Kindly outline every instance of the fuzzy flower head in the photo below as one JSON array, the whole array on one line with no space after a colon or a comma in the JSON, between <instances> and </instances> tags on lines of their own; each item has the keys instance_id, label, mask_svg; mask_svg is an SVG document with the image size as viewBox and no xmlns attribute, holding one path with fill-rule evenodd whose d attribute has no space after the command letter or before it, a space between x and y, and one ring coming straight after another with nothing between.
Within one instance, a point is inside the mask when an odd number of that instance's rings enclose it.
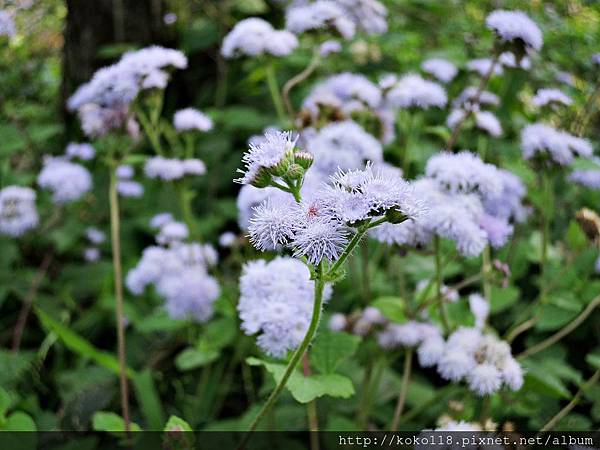
<instances>
[{"instance_id":1,"label":"fuzzy flower head","mask_svg":"<svg viewBox=\"0 0 600 450\"><path fill-rule=\"evenodd\" d=\"M387 104L394 108L408 108L413 107L423 109L427 109L431 107L444 107L447 102L447 95L444 88L437 83L423 79L422 77L416 74L407 74L400 78L392 89L387 93L386 100Z\"/></svg>"},{"instance_id":2,"label":"fuzzy flower head","mask_svg":"<svg viewBox=\"0 0 600 450\"><path fill-rule=\"evenodd\" d=\"M213 305L220 293L220 288L216 280L208 274L207 269L216 262L215 257L216 253L212 247L195 243L172 246L168 248L152 246L145 249L139 262L126 276L126 287L135 295L142 295L147 287L152 285L165 302L165 308L171 319L191 319L198 322L206 322L213 315Z\"/></svg>"},{"instance_id":3,"label":"fuzzy flower head","mask_svg":"<svg viewBox=\"0 0 600 450\"><path fill-rule=\"evenodd\" d=\"M462 151L457 153L442 152L430 158L427 163L425 171L427 176L437 182L440 187L454 193L459 192L467 193L472 192L478 192L485 196L500 193L502 186L501 181L498 175L498 169L493 165L485 163L475 154L468 151Z\"/></svg>"},{"instance_id":4,"label":"fuzzy flower head","mask_svg":"<svg viewBox=\"0 0 600 450\"><path fill-rule=\"evenodd\" d=\"M434 58L424 61L421 65L421 69L425 72L433 76L441 82L444 83L448 83L454 79L458 72L457 67L451 62L447 60L439 58Z\"/></svg>"},{"instance_id":5,"label":"fuzzy flower head","mask_svg":"<svg viewBox=\"0 0 600 450\"><path fill-rule=\"evenodd\" d=\"M183 131L198 130L204 132L210 131L213 127L213 122L208 116L194 108L186 108L175 112L173 119L173 126L179 131Z\"/></svg>"},{"instance_id":6,"label":"fuzzy flower head","mask_svg":"<svg viewBox=\"0 0 600 450\"><path fill-rule=\"evenodd\" d=\"M188 238L189 234L188 227L184 224L179 222L171 221L166 223L160 228L159 232L156 237L157 242L162 245L170 245L179 243L183 241Z\"/></svg>"},{"instance_id":7,"label":"fuzzy flower head","mask_svg":"<svg viewBox=\"0 0 600 450\"><path fill-rule=\"evenodd\" d=\"M443 354L437 364L440 375L444 378L456 382L465 380L471 390L480 396L490 395L500 390L503 385L514 391L519 390L523 384L523 372L517 361L513 358L509 345L490 334L484 334L477 328L460 328L447 338ZM478 311L479 315L486 311Z\"/></svg>"},{"instance_id":8,"label":"fuzzy flower head","mask_svg":"<svg viewBox=\"0 0 600 450\"><path fill-rule=\"evenodd\" d=\"M4 234L13 237L17 237L21 236L27 231L36 227L39 222L39 218L35 203L36 199L36 195L35 191L27 187L13 186L8 186L0 190L0 234Z\"/></svg>"},{"instance_id":9,"label":"fuzzy flower head","mask_svg":"<svg viewBox=\"0 0 600 450\"><path fill-rule=\"evenodd\" d=\"M286 29L296 34L300 34L310 30L316 30L329 28L338 33L345 39L350 39L354 36L356 29L356 25L340 6L335 1L323 0L318 0L312 3L298 4L299 5L292 4L290 8L286 11Z\"/></svg>"},{"instance_id":10,"label":"fuzzy flower head","mask_svg":"<svg viewBox=\"0 0 600 450\"><path fill-rule=\"evenodd\" d=\"M536 107L540 108L548 105L553 106L565 105L567 106L573 103L572 99L561 91L557 89L539 89L536 93L532 100L532 104Z\"/></svg>"},{"instance_id":11,"label":"fuzzy flower head","mask_svg":"<svg viewBox=\"0 0 600 450\"><path fill-rule=\"evenodd\" d=\"M288 257L278 257L271 261L257 260L244 264L240 281L240 296L238 307L242 330L249 335L259 333L258 346L269 355L279 358L284 357L288 351L295 349L301 342L308 328L311 319L314 299L314 281L310 279L310 272L302 262ZM326 301L330 295L331 289L326 288L324 295Z\"/></svg>"},{"instance_id":12,"label":"fuzzy flower head","mask_svg":"<svg viewBox=\"0 0 600 450\"><path fill-rule=\"evenodd\" d=\"M480 58L478 59L474 59L469 61L466 66L468 70L478 73L481 77L486 76L492 69L492 75L497 76L502 75L504 72L501 64L494 64L493 60L488 58ZM493 69L491 68L493 64Z\"/></svg>"},{"instance_id":13,"label":"fuzzy flower head","mask_svg":"<svg viewBox=\"0 0 600 450\"><path fill-rule=\"evenodd\" d=\"M4 10L0 10L0 37L5 36L9 38L14 36L16 33L16 27L12 15L8 11Z\"/></svg>"},{"instance_id":14,"label":"fuzzy flower head","mask_svg":"<svg viewBox=\"0 0 600 450\"><path fill-rule=\"evenodd\" d=\"M87 143L71 143L67 145L65 150L65 154L69 159L76 158L85 161L92 160L95 156L96 153L94 148L91 144Z\"/></svg>"},{"instance_id":15,"label":"fuzzy flower head","mask_svg":"<svg viewBox=\"0 0 600 450\"><path fill-rule=\"evenodd\" d=\"M280 57L289 55L298 45L298 41L295 35L288 31L284 30L280 31L276 30L267 22L260 18L252 17L243 20L237 23L234 27L225 37L222 45L221 52L224 57L229 59L244 56L256 57L266 54Z\"/></svg>"},{"instance_id":16,"label":"fuzzy flower head","mask_svg":"<svg viewBox=\"0 0 600 450\"><path fill-rule=\"evenodd\" d=\"M334 0L338 5L342 7L346 15L352 19L358 28L363 30L367 34L371 35L378 34L384 34L387 30L387 9L379 0Z\"/></svg>"},{"instance_id":17,"label":"fuzzy flower head","mask_svg":"<svg viewBox=\"0 0 600 450\"><path fill-rule=\"evenodd\" d=\"M378 163L383 162L383 150L380 142L367 132L359 125L352 121L334 122L324 127L313 136L307 139L306 148L314 157L313 170L318 171L325 176L329 176L339 169L362 169L367 161Z\"/></svg>"},{"instance_id":18,"label":"fuzzy flower head","mask_svg":"<svg viewBox=\"0 0 600 450\"><path fill-rule=\"evenodd\" d=\"M569 175L569 180L573 182L589 189L596 190L600 190L600 168L598 169L575 170Z\"/></svg>"},{"instance_id":19,"label":"fuzzy flower head","mask_svg":"<svg viewBox=\"0 0 600 450\"><path fill-rule=\"evenodd\" d=\"M273 175L280 176L288 167L289 163L293 162L293 151L295 147L297 138L294 139L291 132L282 132L274 130L266 130L264 138L257 142L250 142L249 148L243 156L242 161L245 166L244 170L237 170L244 175L234 181L243 184L252 184L261 187L268 185Z\"/></svg>"},{"instance_id":20,"label":"fuzzy flower head","mask_svg":"<svg viewBox=\"0 0 600 450\"><path fill-rule=\"evenodd\" d=\"M526 126L521 133L521 148L525 159L534 159L532 158L544 159L562 166L567 165L577 156L588 157L592 156L593 151L592 144L587 140L583 138L577 137L565 131L558 130L548 125L541 123L536 123Z\"/></svg>"},{"instance_id":21,"label":"fuzzy flower head","mask_svg":"<svg viewBox=\"0 0 600 450\"><path fill-rule=\"evenodd\" d=\"M499 97L491 92L485 90L479 93L479 97L477 99L478 88L471 86L464 89L459 96L454 99L452 104L455 109L475 109L481 105L488 105L497 106L501 103Z\"/></svg>"},{"instance_id":22,"label":"fuzzy flower head","mask_svg":"<svg viewBox=\"0 0 600 450\"><path fill-rule=\"evenodd\" d=\"M185 176L196 176L206 174L206 167L203 161L196 159L188 159L184 160L167 158L160 156L155 156L147 160L144 169L145 174L148 178L155 179L159 179L165 181L171 181L183 178Z\"/></svg>"},{"instance_id":23,"label":"fuzzy flower head","mask_svg":"<svg viewBox=\"0 0 600 450\"><path fill-rule=\"evenodd\" d=\"M99 69L93 76L91 80L78 88L68 101L68 107L72 112L77 110L85 133L91 137L101 136L113 129L124 127L130 120L128 109L131 102L135 100L140 92L149 89L164 89L167 83L169 75L168 71L172 69L182 69L187 67L187 59L184 54L177 50L156 46L151 46L136 51L125 53L118 62L110 66Z\"/></svg>"},{"instance_id":24,"label":"fuzzy flower head","mask_svg":"<svg viewBox=\"0 0 600 450\"><path fill-rule=\"evenodd\" d=\"M92 179L90 173L84 166L59 158L46 158L44 166L39 174L37 179L39 186L52 192L54 202L60 204L78 200L90 190L92 186Z\"/></svg>"},{"instance_id":25,"label":"fuzzy flower head","mask_svg":"<svg viewBox=\"0 0 600 450\"><path fill-rule=\"evenodd\" d=\"M86 237L91 244L98 245L104 243L106 240L106 234L102 231L99 229L95 227L88 227L85 232L86 236Z\"/></svg>"},{"instance_id":26,"label":"fuzzy flower head","mask_svg":"<svg viewBox=\"0 0 600 450\"><path fill-rule=\"evenodd\" d=\"M539 51L543 44L543 37L540 28L524 12L520 11L497 10L490 13L486 19L486 26L495 33L497 38L501 44L507 44L512 46L519 54L523 55L527 51Z\"/></svg>"}]
</instances>

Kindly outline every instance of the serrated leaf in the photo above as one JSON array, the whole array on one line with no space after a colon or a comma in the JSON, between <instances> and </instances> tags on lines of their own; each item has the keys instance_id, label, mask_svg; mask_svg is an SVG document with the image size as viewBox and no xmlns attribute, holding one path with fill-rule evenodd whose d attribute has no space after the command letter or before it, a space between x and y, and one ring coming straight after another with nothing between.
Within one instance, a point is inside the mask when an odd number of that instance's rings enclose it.
<instances>
[{"instance_id":1,"label":"serrated leaf","mask_svg":"<svg viewBox=\"0 0 600 450\"><path fill-rule=\"evenodd\" d=\"M354 394L354 388L350 379L344 376L337 374L319 374L306 377L296 370L288 380L286 387L297 401L301 403L307 403L319 397L326 395L334 397L348 398ZM271 363L255 358L251 357L246 359L247 364L256 366L261 365L272 375L277 383L281 380L286 369L286 365L275 363Z\"/></svg>"},{"instance_id":2,"label":"serrated leaf","mask_svg":"<svg viewBox=\"0 0 600 450\"><path fill-rule=\"evenodd\" d=\"M310 353L310 360L313 367L318 371L325 374L334 372L342 360L351 356L355 353L360 341L359 337L345 333L337 332L332 332L328 330L319 333L316 338L312 346Z\"/></svg>"},{"instance_id":3,"label":"serrated leaf","mask_svg":"<svg viewBox=\"0 0 600 450\"><path fill-rule=\"evenodd\" d=\"M387 296L383 297L379 297L373 302L372 306L378 309L383 315L389 319L394 322L401 323L406 322L405 307L405 300L400 297L392 296Z\"/></svg>"},{"instance_id":4,"label":"serrated leaf","mask_svg":"<svg viewBox=\"0 0 600 450\"><path fill-rule=\"evenodd\" d=\"M122 417L112 412L99 411L93 415L92 426L95 431L100 431L117 433L121 433L125 431L125 423ZM141 431L140 425L130 421L130 431Z\"/></svg>"}]
</instances>

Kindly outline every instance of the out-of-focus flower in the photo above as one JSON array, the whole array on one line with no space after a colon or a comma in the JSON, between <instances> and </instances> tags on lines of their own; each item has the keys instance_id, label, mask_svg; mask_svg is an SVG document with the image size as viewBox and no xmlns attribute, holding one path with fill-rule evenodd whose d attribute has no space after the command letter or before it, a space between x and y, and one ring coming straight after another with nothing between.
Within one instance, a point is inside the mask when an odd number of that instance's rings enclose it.
<instances>
[{"instance_id":1,"label":"out-of-focus flower","mask_svg":"<svg viewBox=\"0 0 600 450\"><path fill-rule=\"evenodd\" d=\"M509 43L519 48L523 47L521 54L526 50L532 50L539 51L543 44L543 37L540 28L524 12L520 11L496 10L489 14L486 19L486 26L495 33L500 42L505 43Z\"/></svg>"},{"instance_id":2,"label":"out-of-focus flower","mask_svg":"<svg viewBox=\"0 0 600 450\"><path fill-rule=\"evenodd\" d=\"M526 126L521 133L521 148L525 159L531 159L535 157L546 157L557 164L562 165L567 165L577 156L588 157L592 156L593 150L591 143L587 140L583 138L577 137L565 131L558 130L548 125L541 123L537 123Z\"/></svg>"},{"instance_id":3,"label":"out-of-focus flower","mask_svg":"<svg viewBox=\"0 0 600 450\"><path fill-rule=\"evenodd\" d=\"M265 54L269 54L275 56L288 56L298 45L298 41L295 35L286 30L276 30L267 22L260 18L252 17L243 20L237 23L231 31L225 37L221 49L222 55L226 58L233 58L243 56L255 57Z\"/></svg>"},{"instance_id":4,"label":"out-of-focus flower","mask_svg":"<svg viewBox=\"0 0 600 450\"><path fill-rule=\"evenodd\" d=\"M423 79L422 77L416 74L407 74L400 78L387 93L386 98L386 103L393 108L408 108L412 107L426 109L433 107L444 107L447 102L447 95L443 87L437 83Z\"/></svg>"},{"instance_id":5,"label":"out-of-focus flower","mask_svg":"<svg viewBox=\"0 0 600 450\"><path fill-rule=\"evenodd\" d=\"M549 104L554 105L570 105L573 103L572 99L561 91L557 89L539 89L536 93L532 100L532 104L537 107L541 107L545 106Z\"/></svg>"},{"instance_id":6,"label":"out-of-focus flower","mask_svg":"<svg viewBox=\"0 0 600 450\"><path fill-rule=\"evenodd\" d=\"M293 33L298 34L311 30L325 29L330 28L337 32L345 39L350 39L354 36L356 29L356 25L340 6L335 1L323 0L318 0L312 3L305 3L293 4L286 10L286 28Z\"/></svg>"},{"instance_id":7,"label":"out-of-focus flower","mask_svg":"<svg viewBox=\"0 0 600 450\"><path fill-rule=\"evenodd\" d=\"M78 200L90 190L92 186L92 179L90 173L84 166L59 158L47 157L45 161L42 169L38 176L38 184L43 188L49 190L53 193L53 199L55 203L65 203Z\"/></svg>"},{"instance_id":8,"label":"out-of-focus flower","mask_svg":"<svg viewBox=\"0 0 600 450\"><path fill-rule=\"evenodd\" d=\"M186 108L175 112L173 119L173 123L175 128L180 131L198 130L203 132L210 131L213 127L213 122L208 116L194 108Z\"/></svg>"},{"instance_id":9,"label":"out-of-focus flower","mask_svg":"<svg viewBox=\"0 0 600 450\"><path fill-rule=\"evenodd\" d=\"M96 153L94 148L91 144L87 143L71 143L67 145L65 152L66 156L70 158L77 158L85 161L90 160L94 158Z\"/></svg>"},{"instance_id":10,"label":"out-of-focus flower","mask_svg":"<svg viewBox=\"0 0 600 450\"><path fill-rule=\"evenodd\" d=\"M15 186L8 186L0 190L0 233L13 237L17 237L21 236L27 231L36 227L39 222L39 218L35 203L36 199L36 195L35 191L27 187Z\"/></svg>"},{"instance_id":11,"label":"out-of-focus flower","mask_svg":"<svg viewBox=\"0 0 600 450\"><path fill-rule=\"evenodd\" d=\"M453 80L457 74L458 70L456 66L451 62L447 60L439 58L434 58L424 61L421 65L421 69L425 72L433 76L443 83L447 83Z\"/></svg>"}]
</instances>

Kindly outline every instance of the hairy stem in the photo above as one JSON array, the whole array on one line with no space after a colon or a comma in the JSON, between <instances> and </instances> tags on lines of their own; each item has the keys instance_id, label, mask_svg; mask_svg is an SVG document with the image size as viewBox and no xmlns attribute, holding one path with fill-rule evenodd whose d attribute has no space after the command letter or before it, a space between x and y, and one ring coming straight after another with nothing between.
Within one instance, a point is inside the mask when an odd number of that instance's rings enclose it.
<instances>
[{"instance_id":1,"label":"hairy stem","mask_svg":"<svg viewBox=\"0 0 600 450\"><path fill-rule=\"evenodd\" d=\"M551 346L575 330L600 304L600 296L596 296L587 306L582 313L560 330L548 338L533 346L519 354L516 358L522 359L526 358L543 350Z\"/></svg>"},{"instance_id":2,"label":"hairy stem","mask_svg":"<svg viewBox=\"0 0 600 450\"><path fill-rule=\"evenodd\" d=\"M362 227L358 229L354 236L338 260L332 265L327 274L327 277L334 275L345 262L349 256L358 244L368 229L369 227L368 225Z\"/></svg>"},{"instance_id":3,"label":"hairy stem","mask_svg":"<svg viewBox=\"0 0 600 450\"><path fill-rule=\"evenodd\" d=\"M442 294L443 278L442 270L440 238L436 235L434 239L435 257L436 285L436 299L438 306L444 329L447 335L450 330L449 322Z\"/></svg>"},{"instance_id":4,"label":"hairy stem","mask_svg":"<svg viewBox=\"0 0 600 450\"><path fill-rule=\"evenodd\" d=\"M281 124L282 125L286 123L286 118L282 100L277 82L275 69L274 65L271 61L266 68L266 75L268 87L276 110L278 118Z\"/></svg>"},{"instance_id":5,"label":"hairy stem","mask_svg":"<svg viewBox=\"0 0 600 450\"><path fill-rule=\"evenodd\" d=\"M122 272L120 238L120 223L119 202L118 198L116 168L119 164L115 163L110 166L110 176L109 195L111 226L111 238L114 274L114 285L116 305L115 309L118 345L119 375L120 381L121 401L122 413L125 426L125 432L128 433L130 428L128 384L126 372L125 333L124 302L123 295Z\"/></svg>"},{"instance_id":6,"label":"hairy stem","mask_svg":"<svg viewBox=\"0 0 600 450\"><path fill-rule=\"evenodd\" d=\"M292 89L312 75L320 63L320 51L319 46L315 46L312 58L307 67L302 71L287 81L284 86L282 92L283 100L289 115L292 119L295 115L295 112L289 96Z\"/></svg>"},{"instance_id":7,"label":"hairy stem","mask_svg":"<svg viewBox=\"0 0 600 450\"><path fill-rule=\"evenodd\" d=\"M320 263L316 268L316 275L314 293L314 301L311 321L303 340L300 345L294 352L290 360L280 381L270 395L267 400L250 425L242 441L237 449L242 450L247 444L252 432L256 430L257 426L270 410L281 393L313 339L319 323L322 310L323 292L325 286L323 266Z\"/></svg>"},{"instance_id":8,"label":"hairy stem","mask_svg":"<svg viewBox=\"0 0 600 450\"><path fill-rule=\"evenodd\" d=\"M412 362L413 352L412 348L406 348L405 355L403 375L401 387L396 405L392 422L390 429L391 433L397 431L400 420L404 407L410 381L411 372L412 368Z\"/></svg>"}]
</instances>

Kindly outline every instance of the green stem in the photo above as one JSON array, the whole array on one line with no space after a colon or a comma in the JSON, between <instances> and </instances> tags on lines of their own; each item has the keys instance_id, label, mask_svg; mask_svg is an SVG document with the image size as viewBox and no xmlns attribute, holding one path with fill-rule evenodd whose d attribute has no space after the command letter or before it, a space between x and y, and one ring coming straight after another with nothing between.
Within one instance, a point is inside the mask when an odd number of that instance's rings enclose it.
<instances>
[{"instance_id":1,"label":"green stem","mask_svg":"<svg viewBox=\"0 0 600 450\"><path fill-rule=\"evenodd\" d=\"M280 94L279 87L277 82L275 69L274 65L271 61L266 68L266 74L268 87L276 110L278 118L282 126L287 122L283 105L283 102Z\"/></svg>"},{"instance_id":2,"label":"green stem","mask_svg":"<svg viewBox=\"0 0 600 450\"><path fill-rule=\"evenodd\" d=\"M252 432L254 432L261 421L270 410L281 393L313 339L319 323L322 310L323 296L323 291L325 286L323 266L320 263L316 268L313 309L311 321L305 336L299 347L294 352L289 362L281 379L249 427L242 441L236 449L242 450L247 444Z\"/></svg>"},{"instance_id":3,"label":"green stem","mask_svg":"<svg viewBox=\"0 0 600 450\"><path fill-rule=\"evenodd\" d=\"M182 214L185 222L189 230L191 238L200 240L199 234L197 230L196 221L193 214L191 204L192 197L190 193L180 181L175 183L175 187L177 194Z\"/></svg>"},{"instance_id":4,"label":"green stem","mask_svg":"<svg viewBox=\"0 0 600 450\"><path fill-rule=\"evenodd\" d=\"M114 276L114 285L116 305L115 312L118 346L119 374L120 384L122 413L125 426L125 432L129 433L130 427L128 389L126 370L124 304L123 294L120 235L119 201L118 199L116 170L118 163L113 161L110 168L110 176L109 195L111 226L111 236Z\"/></svg>"},{"instance_id":5,"label":"green stem","mask_svg":"<svg viewBox=\"0 0 600 450\"><path fill-rule=\"evenodd\" d=\"M491 251L489 245L484 248L482 255L482 271L481 275L483 282L484 297L489 303L491 300L491 284L490 280L491 268Z\"/></svg>"},{"instance_id":6,"label":"green stem","mask_svg":"<svg viewBox=\"0 0 600 450\"><path fill-rule=\"evenodd\" d=\"M437 301L442 322L446 335L450 330L449 322L444 302L442 295L443 277L442 270L440 238L436 235L434 239L435 257L436 285L436 301Z\"/></svg>"},{"instance_id":7,"label":"green stem","mask_svg":"<svg viewBox=\"0 0 600 450\"><path fill-rule=\"evenodd\" d=\"M541 217L541 245L540 268L540 301L543 305L546 301L547 287L546 288L547 274L547 254L550 237L550 217L553 212L553 190L552 181L548 174L544 172L541 175L541 183L542 191L544 194L544 206L540 209Z\"/></svg>"},{"instance_id":8,"label":"green stem","mask_svg":"<svg viewBox=\"0 0 600 450\"><path fill-rule=\"evenodd\" d=\"M393 432L397 431L401 416L403 411L407 393L410 381L411 372L412 368L412 360L413 352L412 348L407 348L405 351L405 357L403 375L401 387L396 406L391 426L389 431Z\"/></svg>"},{"instance_id":9,"label":"green stem","mask_svg":"<svg viewBox=\"0 0 600 450\"><path fill-rule=\"evenodd\" d=\"M369 228L368 224L358 229L356 233L340 257L331 267L327 273L326 277L328 278L335 275L339 269L345 262L351 253L358 244L366 232Z\"/></svg>"}]
</instances>

